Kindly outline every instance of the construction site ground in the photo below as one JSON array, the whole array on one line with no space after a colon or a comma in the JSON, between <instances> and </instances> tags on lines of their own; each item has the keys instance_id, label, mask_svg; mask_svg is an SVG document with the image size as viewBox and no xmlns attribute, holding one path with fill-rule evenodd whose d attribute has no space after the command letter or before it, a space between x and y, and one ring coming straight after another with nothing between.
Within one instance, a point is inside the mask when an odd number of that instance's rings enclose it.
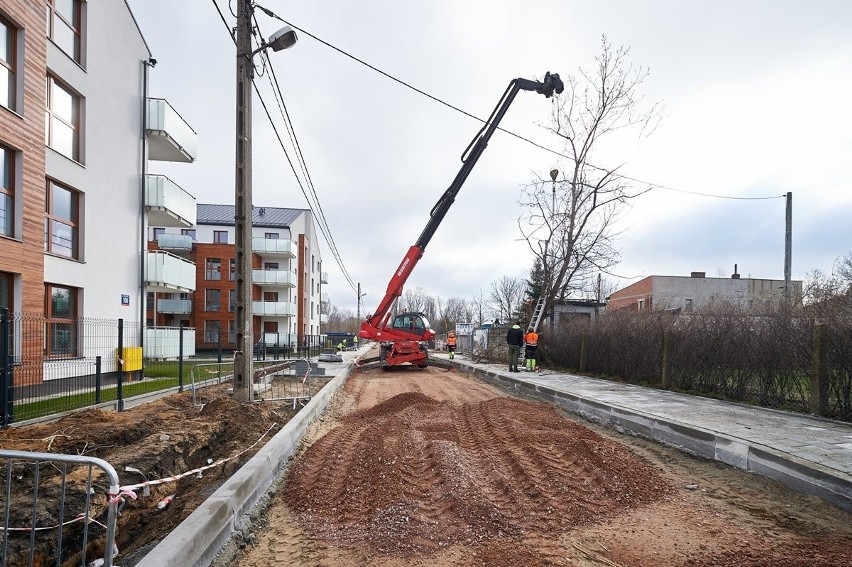
<instances>
[{"instance_id":1,"label":"construction site ground","mask_svg":"<svg viewBox=\"0 0 852 567\"><path fill-rule=\"evenodd\" d=\"M819 498L797 494L777 482L651 442L577 420L549 404L513 397L471 376L434 367L424 370L373 371L351 375L325 418L315 423L264 515L257 519L237 558L222 562L232 567L277 566L524 566L564 565L579 566L852 566L852 516Z\"/></svg>"},{"instance_id":2,"label":"construction site ground","mask_svg":"<svg viewBox=\"0 0 852 567\"><path fill-rule=\"evenodd\" d=\"M292 401L243 403L233 401L224 384L203 390L203 396L208 403L201 408L194 406L190 392L168 396L120 413L95 409L78 412L53 422L15 427L0 431L0 448L4 449L94 456L104 459L117 470L122 486L177 475L225 458L234 458L199 475L194 474L175 482L151 487L148 493L141 489L135 491L137 500L126 497L118 520L116 541L119 551L114 563L123 567L134 566L142 556L182 521L293 417L301 405ZM32 465L16 464L13 479L10 512L10 527L31 526L32 504ZM59 469L45 462L40 468L40 483L37 517L37 526L53 526L58 521ZM86 475L69 474L64 518L72 518L83 511ZM80 549L74 543L81 541L81 522L68 525L64 530L62 565L81 565ZM9 537L8 566L28 565L29 533L14 533ZM54 547L57 531L40 532L36 545L35 565L55 565ZM102 474L95 480L92 517L104 521L109 484ZM92 532L86 563L103 556L103 530L96 524L90 524ZM311 387L316 391L329 381L328 377L310 377ZM156 508L159 501L174 494L173 502L163 510ZM4 501L6 486L4 469L2 491ZM301 381L301 377L294 377L284 380Z\"/></svg>"}]
</instances>

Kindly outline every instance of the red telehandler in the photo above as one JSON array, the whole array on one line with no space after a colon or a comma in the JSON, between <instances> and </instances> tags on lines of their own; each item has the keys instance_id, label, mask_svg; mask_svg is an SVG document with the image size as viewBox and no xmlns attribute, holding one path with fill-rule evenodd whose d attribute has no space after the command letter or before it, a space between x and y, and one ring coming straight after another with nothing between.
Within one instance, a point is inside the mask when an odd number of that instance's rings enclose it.
<instances>
[{"instance_id":1,"label":"red telehandler","mask_svg":"<svg viewBox=\"0 0 852 567\"><path fill-rule=\"evenodd\" d=\"M359 334L361 338L380 341L380 356L377 364L385 369L406 363L421 367L428 366L428 353L421 343L433 340L435 333L424 314L410 312L398 314L390 321L394 303L401 295L405 283L424 252L427 245L442 221L474 166L487 146L488 142L519 91L534 91L548 98L563 91L563 84L558 75L547 73L541 82L520 78L512 80L489 118L462 154L462 166L449 188L445 191L431 211L429 221L415 244L410 247L390 281L385 295L374 313L361 324Z\"/></svg>"}]
</instances>

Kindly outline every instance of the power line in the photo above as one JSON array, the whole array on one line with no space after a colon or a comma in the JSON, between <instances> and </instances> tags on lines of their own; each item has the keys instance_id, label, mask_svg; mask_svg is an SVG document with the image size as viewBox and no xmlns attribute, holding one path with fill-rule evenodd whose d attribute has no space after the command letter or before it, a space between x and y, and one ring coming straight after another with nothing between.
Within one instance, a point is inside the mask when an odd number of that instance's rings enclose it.
<instances>
[{"instance_id":1,"label":"power line","mask_svg":"<svg viewBox=\"0 0 852 567\"><path fill-rule=\"evenodd\" d=\"M345 278L354 291L355 285L344 265L341 254L334 239L307 165L291 118L287 109L278 79L268 53L262 51L262 59L269 70L267 76L275 98L284 124L296 153L307 187L313 197L316 207L315 213L318 225L325 228L323 235L333 255L337 260ZM255 27L261 36L259 26L255 18Z\"/></svg>"},{"instance_id":2,"label":"power line","mask_svg":"<svg viewBox=\"0 0 852 567\"><path fill-rule=\"evenodd\" d=\"M282 22L322 44L393 81L398 83L409 89L453 110L484 124L487 121L479 117L439 98L400 79L343 50L279 16L270 10L260 5L255 6L269 16ZM674 188L646 181L626 175L615 173L617 177L647 186L651 189L662 189L675 192L715 198L745 200L753 200L783 198L785 196L749 197L734 197L704 193ZM499 126L499 130L540 149L574 162L574 158L564 153L554 150ZM609 173L610 170L585 162L591 168Z\"/></svg>"},{"instance_id":3,"label":"power line","mask_svg":"<svg viewBox=\"0 0 852 567\"><path fill-rule=\"evenodd\" d=\"M646 182L623 175L615 174L621 178L648 185L650 190L657 189L661 189L681 193L689 194L706 197L734 200L765 200L786 198L786 194L778 195L754 197L732 196L706 193L679 189L663 185ZM528 185L549 185L552 183L571 183L571 179L563 179L553 181L547 180L533 181Z\"/></svg>"},{"instance_id":4,"label":"power line","mask_svg":"<svg viewBox=\"0 0 852 567\"><path fill-rule=\"evenodd\" d=\"M253 79L253 86L282 149L299 186L300 189L305 197L309 207L315 214L315 218L319 219L320 215L316 213L312 204L311 199L305 189L280 135L275 125L270 112L261 94L257 83ZM333 243L330 233L326 234L327 226L324 215L322 215L322 222L316 222L337 263L350 286L354 289L356 288L343 263L336 246ZM223 13L216 0L212 0L213 4L217 11L232 40L236 44L236 40L231 29L226 20Z\"/></svg>"}]
</instances>

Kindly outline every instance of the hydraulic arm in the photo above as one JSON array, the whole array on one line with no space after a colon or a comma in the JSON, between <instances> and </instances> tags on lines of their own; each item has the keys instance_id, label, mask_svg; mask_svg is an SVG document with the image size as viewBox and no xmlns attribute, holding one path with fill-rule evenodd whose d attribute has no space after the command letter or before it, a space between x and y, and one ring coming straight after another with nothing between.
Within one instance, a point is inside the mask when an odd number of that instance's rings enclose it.
<instances>
[{"instance_id":1,"label":"hydraulic arm","mask_svg":"<svg viewBox=\"0 0 852 567\"><path fill-rule=\"evenodd\" d=\"M382 361L389 366L408 362L421 366L426 366L427 353L418 343L433 339L435 334L425 317L418 313L405 313L397 315L391 323L390 319L394 303L401 295L406 281L422 256L426 247L451 206L465 181L487 146L488 142L519 91L535 91L549 98L563 91L563 84L558 74L546 73L542 82L519 78L512 80L489 118L462 154L462 166L451 184L432 209L427 224L414 245L409 248L390 281L385 295L374 312L361 325L359 336L363 338L382 341Z\"/></svg>"}]
</instances>

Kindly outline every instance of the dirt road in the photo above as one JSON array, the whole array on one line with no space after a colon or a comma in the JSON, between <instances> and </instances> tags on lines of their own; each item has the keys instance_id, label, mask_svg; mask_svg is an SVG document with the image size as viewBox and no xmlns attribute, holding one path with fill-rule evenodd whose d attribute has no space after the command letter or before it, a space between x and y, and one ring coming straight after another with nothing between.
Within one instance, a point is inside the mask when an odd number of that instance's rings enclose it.
<instances>
[{"instance_id":1,"label":"dirt road","mask_svg":"<svg viewBox=\"0 0 852 567\"><path fill-rule=\"evenodd\" d=\"M819 500L794 494L777 483L648 442L579 423L549 405L512 398L468 376L433 368L424 371L353 374L335 403L332 414L316 426L259 526L254 540L230 566L234 567L279 566L525 566L564 565L579 566L852 566L852 516Z\"/></svg>"}]
</instances>

